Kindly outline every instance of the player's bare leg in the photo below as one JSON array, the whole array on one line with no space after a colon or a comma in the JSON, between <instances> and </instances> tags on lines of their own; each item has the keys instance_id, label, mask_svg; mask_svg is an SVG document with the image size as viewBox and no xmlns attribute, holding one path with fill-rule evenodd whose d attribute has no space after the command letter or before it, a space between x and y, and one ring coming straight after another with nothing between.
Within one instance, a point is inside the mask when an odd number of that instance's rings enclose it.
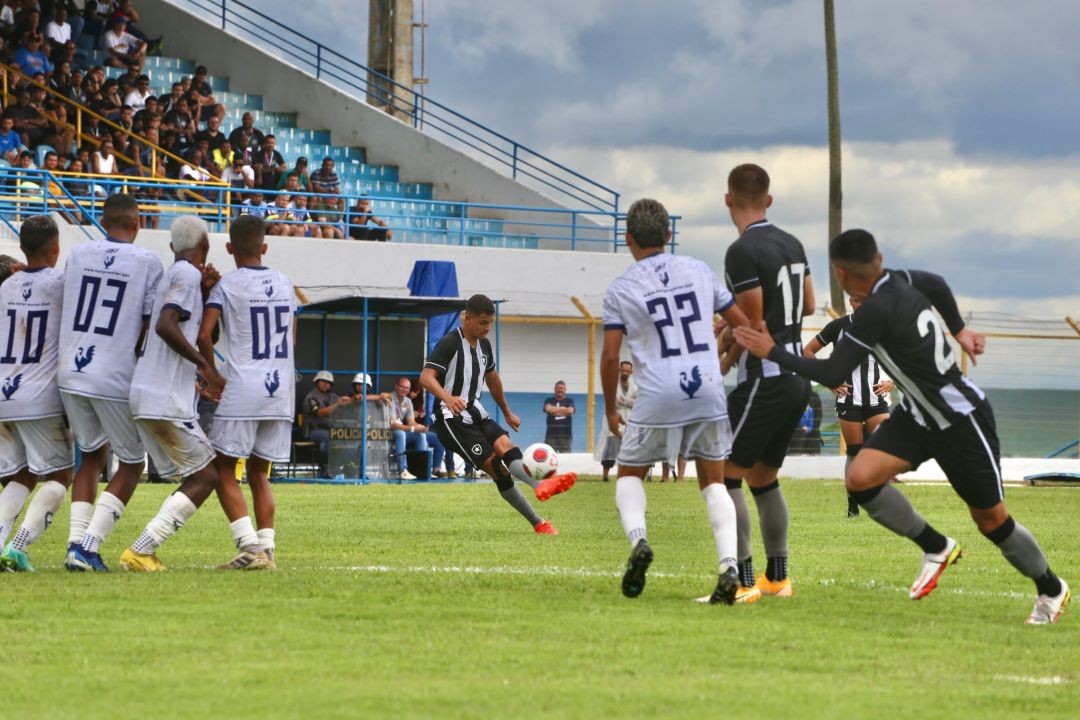
<instances>
[{"instance_id":1,"label":"player's bare leg","mask_svg":"<svg viewBox=\"0 0 1080 720\"><path fill-rule=\"evenodd\" d=\"M653 560L653 552L647 541L645 514L648 506L644 486L644 478L649 468L619 464L615 492L615 501L623 528L631 546L631 552L622 581L622 592L625 597L636 598L644 591L647 571Z\"/></svg>"},{"instance_id":2,"label":"player's bare leg","mask_svg":"<svg viewBox=\"0 0 1080 720\"><path fill-rule=\"evenodd\" d=\"M737 569L737 520L735 508L724 482L724 460L716 461L697 459L696 464L699 488L706 505L707 514L711 525L718 558L719 578L715 589L709 598L709 603L731 605L735 603L739 585Z\"/></svg>"},{"instance_id":3,"label":"player's bare leg","mask_svg":"<svg viewBox=\"0 0 1080 720\"><path fill-rule=\"evenodd\" d=\"M71 483L72 473L69 467L50 474L40 486L27 508L22 523L0 555L0 568L12 571L34 571L26 552L28 547L39 538L52 523L52 519L62 503ZM8 489L14 485L27 486L21 477L16 476L9 484ZM31 483L31 487L36 484L34 476L28 474L26 479Z\"/></svg>"},{"instance_id":4,"label":"player's bare leg","mask_svg":"<svg viewBox=\"0 0 1080 720\"><path fill-rule=\"evenodd\" d=\"M956 541L938 532L916 511L905 496L888 483L891 477L911 469L910 462L873 448L864 448L852 462L846 473L845 486L862 508L866 509L872 519L897 534L910 539L923 550L922 566L910 590L909 596L916 601L935 589L939 578L963 553Z\"/></svg>"},{"instance_id":5,"label":"player's bare leg","mask_svg":"<svg viewBox=\"0 0 1080 720\"><path fill-rule=\"evenodd\" d=\"M863 423L840 419L839 423L841 434L844 440L846 448L845 473L861 449L864 441L863 428ZM848 501L847 518L854 518L859 516L859 505L849 491L846 496Z\"/></svg>"},{"instance_id":6,"label":"player's bare leg","mask_svg":"<svg viewBox=\"0 0 1080 720\"><path fill-rule=\"evenodd\" d=\"M258 537L248 512L246 500L237 480L235 470L238 458L219 454L214 462L219 476L216 490L220 504L229 522L229 528L239 553L234 559L218 568L220 569L266 569L269 560L259 543Z\"/></svg>"}]
</instances>

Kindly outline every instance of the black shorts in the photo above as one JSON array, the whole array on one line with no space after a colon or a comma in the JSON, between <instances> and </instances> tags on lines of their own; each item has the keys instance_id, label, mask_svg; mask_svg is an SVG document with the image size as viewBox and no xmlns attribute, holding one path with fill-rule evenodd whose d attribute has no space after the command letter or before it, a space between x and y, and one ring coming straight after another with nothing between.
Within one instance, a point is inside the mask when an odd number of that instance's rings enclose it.
<instances>
[{"instance_id":1,"label":"black shorts","mask_svg":"<svg viewBox=\"0 0 1080 720\"><path fill-rule=\"evenodd\" d=\"M1003 500L1000 470L1000 450L993 413L989 403L981 402L971 414L956 421L947 430L930 430L919 425L904 407L897 407L865 443L863 447L881 451L907 461L915 468L929 459L935 459L954 489L970 508L989 509Z\"/></svg>"},{"instance_id":2,"label":"black shorts","mask_svg":"<svg viewBox=\"0 0 1080 720\"><path fill-rule=\"evenodd\" d=\"M888 403L883 403L875 406L854 405L849 407L837 404L836 409L837 416L840 420L849 422L862 423L876 416L889 413L890 409Z\"/></svg>"},{"instance_id":3,"label":"black shorts","mask_svg":"<svg viewBox=\"0 0 1080 720\"><path fill-rule=\"evenodd\" d=\"M811 389L809 381L797 375L783 375L775 377L751 380L737 386L728 397L728 412L734 439L729 461L739 466L749 468L759 461L770 467L778 468L783 464L792 436L806 409Z\"/></svg>"},{"instance_id":4,"label":"black shorts","mask_svg":"<svg viewBox=\"0 0 1080 720\"><path fill-rule=\"evenodd\" d=\"M489 417L479 423L465 424L459 416L448 420L441 418L434 423L433 429L442 444L456 454L461 453L467 462L478 468L494 453L494 444L501 437L509 433Z\"/></svg>"}]
</instances>

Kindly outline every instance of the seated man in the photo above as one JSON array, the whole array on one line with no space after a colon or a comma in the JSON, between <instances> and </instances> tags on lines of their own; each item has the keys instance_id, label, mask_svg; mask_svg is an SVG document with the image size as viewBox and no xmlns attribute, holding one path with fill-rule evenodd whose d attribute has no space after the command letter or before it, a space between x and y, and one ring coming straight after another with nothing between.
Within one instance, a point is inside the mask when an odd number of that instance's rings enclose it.
<instances>
[{"instance_id":1,"label":"seated man","mask_svg":"<svg viewBox=\"0 0 1080 720\"><path fill-rule=\"evenodd\" d=\"M412 402L409 396L412 384L408 378L398 378L391 401L391 426L394 442L394 448L402 480L413 480L417 477L409 472L407 465L407 450L412 449L423 451L428 451L427 428L416 422ZM433 460L433 468L437 466Z\"/></svg>"},{"instance_id":2,"label":"seated man","mask_svg":"<svg viewBox=\"0 0 1080 720\"><path fill-rule=\"evenodd\" d=\"M303 226L293 223L294 217L290 200L290 195L286 193L279 193L274 199L265 218L267 225L267 234L278 236L292 236L303 233Z\"/></svg>"},{"instance_id":3,"label":"seated man","mask_svg":"<svg viewBox=\"0 0 1080 720\"><path fill-rule=\"evenodd\" d=\"M102 44L106 54L105 64L115 67L126 67L134 63L142 64L145 60L147 49L146 44L127 32L127 20L123 17L115 17L109 23L109 28L102 37Z\"/></svg>"},{"instance_id":4,"label":"seated man","mask_svg":"<svg viewBox=\"0 0 1080 720\"><path fill-rule=\"evenodd\" d=\"M393 238L393 232L389 227L387 222L372 214L370 198L360 197L356 206L350 209L348 232L349 238L356 240L368 240L385 241ZM369 222L379 227L374 228L368 227Z\"/></svg>"},{"instance_id":5,"label":"seated man","mask_svg":"<svg viewBox=\"0 0 1080 720\"><path fill-rule=\"evenodd\" d=\"M333 414L337 409L353 404L352 396L339 396L332 391L333 376L329 371L323 370L314 375L314 386L304 398L302 403L304 419L308 439L318 445L320 464L324 469L328 464L329 433Z\"/></svg>"}]
</instances>

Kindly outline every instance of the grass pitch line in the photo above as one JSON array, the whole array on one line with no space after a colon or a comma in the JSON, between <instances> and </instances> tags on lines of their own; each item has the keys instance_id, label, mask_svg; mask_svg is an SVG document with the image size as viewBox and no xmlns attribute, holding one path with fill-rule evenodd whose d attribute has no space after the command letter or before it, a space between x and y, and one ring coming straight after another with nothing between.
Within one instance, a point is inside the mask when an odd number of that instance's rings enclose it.
<instances>
[{"instance_id":1,"label":"grass pitch line","mask_svg":"<svg viewBox=\"0 0 1080 720\"><path fill-rule=\"evenodd\" d=\"M993 680L1045 686L1062 685L1073 683L1071 679L1060 676L1051 676L1043 677L1012 675L994 675Z\"/></svg>"}]
</instances>

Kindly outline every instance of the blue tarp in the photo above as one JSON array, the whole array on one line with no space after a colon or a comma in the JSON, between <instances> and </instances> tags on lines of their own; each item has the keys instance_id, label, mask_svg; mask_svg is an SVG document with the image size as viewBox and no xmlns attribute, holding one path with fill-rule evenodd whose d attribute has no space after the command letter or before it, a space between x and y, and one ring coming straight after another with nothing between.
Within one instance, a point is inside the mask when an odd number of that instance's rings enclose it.
<instances>
[{"instance_id":1,"label":"blue tarp","mask_svg":"<svg viewBox=\"0 0 1080 720\"><path fill-rule=\"evenodd\" d=\"M412 296L431 297L458 297L458 286L455 263L450 261L440 261L420 260L415 263L407 285ZM427 354L431 353L437 343L445 334L458 327L460 323L459 312L429 317L428 323ZM426 401L426 413L430 415L433 406L434 398L428 394Z\"/></svg>"}]
</instances>

